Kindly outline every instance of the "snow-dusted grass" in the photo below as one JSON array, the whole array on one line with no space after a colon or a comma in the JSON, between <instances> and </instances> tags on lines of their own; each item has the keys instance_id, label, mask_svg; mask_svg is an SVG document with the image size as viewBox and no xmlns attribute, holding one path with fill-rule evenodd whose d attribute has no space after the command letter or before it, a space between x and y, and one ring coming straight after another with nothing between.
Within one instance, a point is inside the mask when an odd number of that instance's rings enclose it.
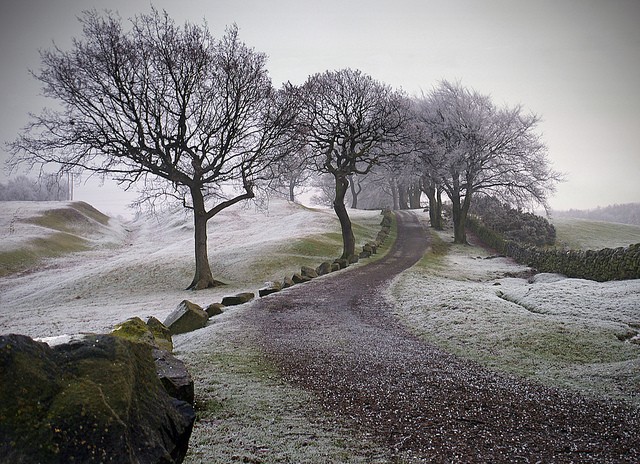
<instances>
[{"instance_id":1,"label":"snow-dusted grass","mask_svg":"<svg viewBox=\"0 0 640 464\"><path fill-rule=\"evenodd\" d=\"M0 277L30 270L43 264L47 259L62 256L69 253L117 244L121 241L124 233L123 229L116 224L109 225L109 219L87 204L80 202L0 202Z\"/></svg>"},{"instance_id":2,"label":"snow-dusted grass","mask_svg":"<svg viewBox=\"0 0 640 464\"><path fill-rule=\"evenodd\" d=\"M384 454L376 451L375 446L363 438L357 440L323 412L314 397L303 391L285 384L271 365L266 362L257 349L246 342L251 336L249 328L239 329L235 321L236 316L243 311L252 310L249 305L230 309L203 330L175 337L175 353L186 362L195 379L197 418L185 463L259 462L264 463L363 463L382 462L370 457Z\"/></svg>"},{"instance_id":3,"label":"snow-dusted grass","mask_svg":"<svg viewBox=\"0 0 640 464\"><path fill-rule=\"evenodd\" d=\"M605 248L609 248L626 247L631 244L640 243L640 226L571 218L559 217L561 218L552 218L552 222L556 228L557 234L557 238L556 243L560 246L564 246L571 249L594 250Z\"/></svg>"},{"instance_id":4,"label":"snow-dusted grass","mask_svg":"<svg viewBox=\"0 0 640 464\"><path fill-rule=\"evenodd\" d=\"M422 262L396 279L390 290L390 299L394 301L396 313L410 326L425 338L461 356L471 358L491 367L517 373L553 385L565 386L596 394L620 398L640 405L640 346L629 342L640 330L640 280L600 283L548 274L540 274L531 279L526 278L527 269L506 258L488 258L489 252L478 246L449 245L451 233L433 233L439 253L427 252Z\"/></svg>"},{"instance_id":5,"label":"snow-dusted grass","mask_svg":"<svg viewBox=\"0 0 640 464\"><path fill-rule=\"evenodd\" d=\"M222 287L194 292L183 290L193 276L193 227L190 215L180 212L142 218L125 224L110 220L82 233L88 244L86 250L51 258L39 255L37 267L24 272L14 272L0 278L0 333L20 333L35 337L47 337L84 332L109 332L115 324L134 316L154 316L162 320L185 298L203 306L240 291L256 291L265 285L265 281L280 280L300 270L301 264L315 266L324 260L335 258L341 251L340 227L333 211L311 209L281 201L273 201L266 212L247 205L238 205L219 214L209 222L209 252L214 275L228 284ZM309 394L286 385L251 342L251 338L238 323L238 313L252 309L250 304L229 308L224 314L213 319L205 329L174 337L175 354L186 362L195 379L198 417L191 439L188 463L237 462L281 463L286 462L368 463L376 461L375 447L364 440L354 440L324 413ZM12 236L12 252L28 246L31 240L62 233L50 227L67 228L68 222L58 220L59 214L48 211L68 208L69 204L0 203L0 229L6 250L5 236ZM358 245L374 238L379 229L380 215L378 211L351 211Z\"/></svg>"},{"instance_id":6,"label":"snow-dusted grass","mask_svg":"<svg viewBox=\"0 0 640 464\"><path fill-rule=\"evenodd\" d=\"M133 316L154 316L162 320L185 298L203 306L220 301L222 297L240 291L256 291L269 281L278 280L299 271L301 264L315 266L324 260L335 257L340 250L339 223L331 210L315 210L281 201L274 201L266 212L247 205L238 205L217 215L209 223L209 240L210 260L215 277L228 285L222 287L195 292L183 291L193 276L193 224L188 212L180 211L156 217L146 217L124 224L111 219L107 225L96 223L95 230L82 234L88 245L85 251L63 255L53 259L40 256L38 267L27 272L5 275L0 281L0 333L15 332L37 337L90 331L101 332L109 331L115 324ZM70 204L2 202L0 206L0 231L7 251L15 251L30 246L31 241L64 232L33 224L50 211L63 209ZM358 243L363 243L376 234L379 227L379 211L354 211L352 215L355 223ZM318 245L314 250L306 246L310 241ZM5 236L11 238L11 248L4 240ZM20 221L13 219L18 214Z\"/></svg>"}]
</instances>

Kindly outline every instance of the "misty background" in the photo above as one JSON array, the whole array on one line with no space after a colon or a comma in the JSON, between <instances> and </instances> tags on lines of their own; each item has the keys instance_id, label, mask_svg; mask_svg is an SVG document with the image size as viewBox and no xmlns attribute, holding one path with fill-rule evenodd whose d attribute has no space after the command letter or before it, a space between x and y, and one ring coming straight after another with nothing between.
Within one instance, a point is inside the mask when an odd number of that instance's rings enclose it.
<instances>
[{"instance_id":1,"label":"misty background","mask_svg":"<svg viewBox=\"0 0 640 464\"><path fill-rule=\"evenodd\" d=\"M554 210L579 209L640 201L640 151L637 135L640 131L640 2L633 0L550 0L536 1L485 0L425 1L279 1L185 0L181 2L122 0L23 0L4 2L0 22L0 162L5 162L4 142L13 140L28 120L28 112L37 113L51 102L39 96L40 87L28 72L39 68L39 51L56 45L67 50L73 37L81 37L81 28L76 18L83 9L117 10L122 18L148 12L152 4L179 22L207 23L214 36L222 36L227 25L238 24L241 40L269 57L267 66L276 88L286 81L301 85L311 73L353 67L413 96L429 91L441 78L457 82L491 96L495 104L521 105L544 118L540 127L554 168L566 174L568 180L560 185L550 203ZM87 201L107 213L121 214L136 195L122 191L110 181L102 187L97 179L84 179L75 189L75 199ZM7 180L7 172L0 173L0 182Z\"/></svg>"}]
</instances>

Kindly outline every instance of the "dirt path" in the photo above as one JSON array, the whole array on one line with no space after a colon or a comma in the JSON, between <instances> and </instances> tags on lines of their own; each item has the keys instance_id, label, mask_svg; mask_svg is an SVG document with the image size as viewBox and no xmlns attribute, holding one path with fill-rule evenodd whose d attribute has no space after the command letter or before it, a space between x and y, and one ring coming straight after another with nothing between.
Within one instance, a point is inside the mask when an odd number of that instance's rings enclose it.
<instances>
[{"instance_id":1,"label":"dirt path","mask_svg":"<svg viewBox=\"0 0 640 464\"><path fill-rule=\"evenodd\" d=\"M261 344L267 354L278 365L286 379L313 392L329 412L358 432L389 448L389 459L413 462L640 462L640 422L638 412L614 403L597 401L564 391L551 389L487 370L474 363L454 357L420 340L405 330L389 312L383 291L393 277L418 261L428 245L425 232L415 216L404 212L398 216L398 240L386 258L369 265L324 277L263 299L252 308L250 322L261 329Z\"/></svg>"}]
</instances>

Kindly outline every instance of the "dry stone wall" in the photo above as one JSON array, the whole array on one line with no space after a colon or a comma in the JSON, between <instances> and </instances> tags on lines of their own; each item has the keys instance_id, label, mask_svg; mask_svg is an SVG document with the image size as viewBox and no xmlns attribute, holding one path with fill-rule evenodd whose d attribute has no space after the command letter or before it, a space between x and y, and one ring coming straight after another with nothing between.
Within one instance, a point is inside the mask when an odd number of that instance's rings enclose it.
<instances>
[{"instance_id":1,"label":"dry stone wall","mask_svg":"<svg viewBox=\"0 0 640 464\"><path fill-rule=\"evenodd\" d=\"M523 245L514 241L506 240L494 231L488 228L478 219L470 217L467 223L468 228L477 235L482 242L501 253L514 259L518 262L534 268L540 272L558 273L570 277L587 279L601 282L615 280L640 279L640 243L614 249L608 248L597 250L575 250L545 249Z\"/></svg>"}]
</instances>

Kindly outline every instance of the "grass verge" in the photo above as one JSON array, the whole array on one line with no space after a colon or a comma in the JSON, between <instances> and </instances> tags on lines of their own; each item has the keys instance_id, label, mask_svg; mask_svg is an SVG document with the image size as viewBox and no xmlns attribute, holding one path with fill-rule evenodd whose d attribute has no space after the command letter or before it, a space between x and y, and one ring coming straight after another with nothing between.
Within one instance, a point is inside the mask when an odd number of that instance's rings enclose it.
<instances>
[{"instance_id":1,"label":"grass verge","mask_svg":"<svg viewBox=\"0 0 640 464\"><path fill-rule=\"evenodd\" d=\"M640 408L640 345L629 343L627 334L638 333L634 327L640 316L636 305L640 294L640 280L622 283L601 283L572 279L557 279L533 281L511 277L527 269L503 258L486 259L490 254L480 247L446 244L446 233L435 233L433 250L427 253L419 264L396 279L390 290L391 299L396 303L395 311L404 322L423 338L454 354L479 362L490 368L510 372L553 386L572 388L590 395L619 399Z\"/></svg>"},{"instance_id":2,"label":"grass verge","mask_svg":"<svg viewBox=\"0 0 640 464\"><path fill-rule=\"evenodd\" d=\"M278 373L249 341L248 328L240 329L234 319L225 313L220 321L188 336L176 338L176 354L185 361L195 380L197 417L185 463L221 463L234 462L257 463L386 463L384 451L377 448L364 437L355 437L324 412L313 396L282 381Z\"/></svg>"}]
</instances>

